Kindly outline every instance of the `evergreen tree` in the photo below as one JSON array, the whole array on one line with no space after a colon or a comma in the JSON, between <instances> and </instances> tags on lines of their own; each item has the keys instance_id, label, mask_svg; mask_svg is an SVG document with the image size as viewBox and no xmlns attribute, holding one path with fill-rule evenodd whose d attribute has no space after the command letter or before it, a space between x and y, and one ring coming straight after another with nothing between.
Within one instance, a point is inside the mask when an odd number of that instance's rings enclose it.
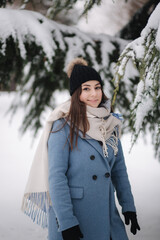
<instances>
[{"instance_id":1,"label":"evergreen tree","mask_svg":"<svg viewBox=\"0 0 160 240\"><path fill-rule=\"evenodd\" d=\"M117 95L117 102L121 101L124 104L119 104L122 111L126 103L130 107L126 109L129 111L129 120L128 129L132 131L132 145L136 141L141 131L145 134L148 129L152 135L152 140L155 150L155 154L160 160L160 108L159 104L160 100L160 37L160 18L159 14L160 10L160 3L151 16L146 27L143 30L140 37L128 44L120 56L116 68L115 81L116 87L113 101L113 105ZM139 79L135 89L134 83L131 78L132 78L132 74L127 75L126 72L128 66L131 59L139 74ZM130 94L132 93L130 89L136 90L136 94ZM129 79L129 85L126 83Z\"/></svg>"},{"instance_id":2,"label":"evergreen tree","mask_svg":"<svg viewBox=\"0 0 160 240\"><path fill-rule=\"evenodd\" d=\"M103 34L86 34L73 27L63 25L49 19L37 12L22 10L0 9L0 20L4 23L0 25L0 87L1 91L8 91L13 90L17 91L16 98L10 109L13 115L19 106L25 107L25 115L21 130L23 133L29 128L33 130L35 135L42 124L42 114L46 108L55 108L54 93L57 89L62 90L68 88L68 80L65 72L67 64L75 57L82 57L86 59L90 65L97 69L105 83L105 88L109 97L112 98L115 83L116 87L113 101L113 105L116 98L116 106L122 113L126 121L125 122L123 131L132 131L133 135L133 144L136 140L140 131L145 132L149 129L153 136L153 143L156 155L160 158L159 136L160 130L160 114L158 102L160 97L159 82L160 58L159 43L158 39L160 28L158 20L160 18L157 13L160 8L160 3L151 16L147 25L139 38L132 42L115 37L111 37ZM49 6L48 13L55 15L65 9L70 10L78 0L70 1L65 0L61 1L55 0L53 5ZM92 7L101 3L101 1L86 1L82 14L86 14ZM128 35L129 30L132 31L132 27L133 21L131 21L131 28L127 26L127 35L123 35L123 30L120 37L130 36L134 40L134 35ZM0 6L4 7L8 1L1 1ZM116 71L113 70L117 61ZM141 27L144 28L144 21ZM139 32L142 30L139 26ZM26 4L30 1L25 1ZM115 78L113 83L113 76ZM154 8L156 3L154 2Z\"/></svg>"},{"instance_id":3,"label":"evergreen tree","mask_svg":"<svg viewBox=\"0 0 160 240\"><path fill-rule=\"evenodd\" d=\"M83 57L88 61L89 65L94 66L100 73L103 79L107 79L106 83L105 83L109 93L113 92L113 88L112 77L113 79L112 66L114 62L116 62L120 53L126 44L126 41L103 35L85 34L77 29L72 27L62 25L50 20L38 13L23 10L0 9L0 15L7 27L1 26L0 29L1 35L3 38L0 42L1 46L0 53L0 78L1 90L12 89L13 87L13 82L20 97L12 103L11 109L14 113L19 105L24 105L25 109L25 113L23 125L21 129L23 133L28 127L33 129L36 133L41 125L41 115L45 109L45 107L54 107L54 99L53 94L55 90L60 89L58 90L68 89L69 83L65 71L69 61L76 57ZM22 103L21 98L26 92L26 102Z\"/></svg>"}]
</instances>

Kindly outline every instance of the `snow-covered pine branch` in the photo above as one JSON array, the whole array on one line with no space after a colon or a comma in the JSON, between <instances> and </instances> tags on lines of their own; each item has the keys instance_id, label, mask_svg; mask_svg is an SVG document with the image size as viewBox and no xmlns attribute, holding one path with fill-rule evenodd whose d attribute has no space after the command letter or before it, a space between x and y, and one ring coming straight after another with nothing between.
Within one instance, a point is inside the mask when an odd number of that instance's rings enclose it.
<instances>
[{"instance_id":1,"label":"snow-covered pine branch","mask_svg":"<svg viewBox=\"0 0 160 240\"><path fill-rule=\"evenodd\" d=\"M134 95L134 99L129 97L127 99L130 106L130 127L133 133L132 140L132 144L136 141L140 131L145 131L149 129L152 134L152 139L155 150L156 155L160 160L160 104L159 106L160 98L160 13L160 3L154 11L149 19L148 23L142 32L140 37L127 45L119 58L116 68L115 85L116 85L115 98L118 90L119 90L118 95L122 96L121 95L121 85L123 84L124 88L123 91L125 91L128 86L126 83L128 77L132 78L132 69L131 69L129 77L125 72L128 67L128 64L131 59L138 70L140 75L139 83L136 87L136 90Z\"/></svg>"},{"instance_id":2,"label":"snow-covered pine branch","mask_svg":"<svg viewBox=\"0 0 160 240\"><path fill-rule=\"evenodd\" d=\"M22 127L22 133L28 128L32 129L36 132L41 126L41 118L40 118L46 107L54 107L54 98L53 94L56 89L62 90L68 88L68 82L65 71L67 64L74 58L80 56L84 57L88 62L98 70L105 82L105 87L109 96L110 96L113 89L113 84L111 80L113 77L113 66L127 42L120 39L101 34L86 34L73 27L69 27L55 22L48 19L39 13L25 10L0 9L0 21L4 24L0 24L0 83L1 89L10 89L10 85L14 82L16 83L17 96L12 106L13 114L20 105L25 106L25 112L24 121Z\"/></svg>"}]
</instances>

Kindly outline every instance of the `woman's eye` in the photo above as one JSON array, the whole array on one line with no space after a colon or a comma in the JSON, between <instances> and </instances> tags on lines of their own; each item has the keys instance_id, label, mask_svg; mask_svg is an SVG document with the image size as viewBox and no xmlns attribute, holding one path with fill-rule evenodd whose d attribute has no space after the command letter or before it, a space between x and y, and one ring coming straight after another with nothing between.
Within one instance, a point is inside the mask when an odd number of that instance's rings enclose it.
<instances>
[{"instance_id":1,"label":"woman's eye","mask_svg":"<svg viewBox=\"0 0 160 240\"><path fill-rule=\"evenodd\" d=\"M99 86L99 87L94 88L97 90L101 89L101 87Z\"/></svg>"},{"instance_id":2,"label":"woman's eye","mask_svg":"<svg viewBox=\"0 0 160 240\"><path fill-rule=\"evenodd\" d=\"M87 91L90 89L88 88L84 88L81 90Z\"/></svg>"}]
</instances>

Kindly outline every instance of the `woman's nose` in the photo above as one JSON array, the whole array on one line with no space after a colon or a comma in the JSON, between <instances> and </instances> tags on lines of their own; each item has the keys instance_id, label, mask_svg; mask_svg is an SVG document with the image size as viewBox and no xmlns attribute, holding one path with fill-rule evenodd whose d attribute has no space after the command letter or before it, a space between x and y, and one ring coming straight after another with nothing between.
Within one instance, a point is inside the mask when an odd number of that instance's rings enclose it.
<instances>
[{"instance_id":1,"label":"woman's nose","mask_svg":"<svg viewBox=\"0 0 160 240\"><path fill-rule=\"evenodd\" d=\"M96 94L96 93L95 89L92 89L91 92L91 96L95 96Z\"/></svg>"}]
</instances>

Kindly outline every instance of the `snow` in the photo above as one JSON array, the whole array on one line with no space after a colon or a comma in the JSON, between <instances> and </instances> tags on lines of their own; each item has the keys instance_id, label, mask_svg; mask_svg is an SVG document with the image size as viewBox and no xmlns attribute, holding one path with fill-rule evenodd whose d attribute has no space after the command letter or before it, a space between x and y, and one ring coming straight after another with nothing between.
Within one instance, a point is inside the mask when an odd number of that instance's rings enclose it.
<instances>
[{"instance_id":1,"label":"snow","mask_svg":"<svg viewBox=\"0 0 160 240\"><path fill-rule=\"evenodd\" d=\"M91 60L93 57L93 65L98 71L100 66L104 71L108 65L109 61L109 54L116 48L112 42L116 42L120 47L121 51L127 43L126 41L103 34L98 35L93 33L87 34L81 31L75 27L70 27L50 20L45 17L41 14L37 12L22 10L4 9L0 9L0 21L4 23L0 25L0 38L3 44L1 52L5 55L6 41L9 36L13 37L14 41L18 43L18 47L20 51L21 57L25 59L26 55L25 42L30 42L34 41L36 45L41 46L43 51L46 55L48 59L45 63L46 68L49 69L50 63L48 62L52 62L53 58L55 55L55 50L59 47L62 51L66 51L65 61L64 66L65 71L67 66L71 60L79 55L86 56L87 54L91 56ZM101 65L97 65L96 61L94 61L96 52L95 47L96 40L101 42L102 60ZM76 37L70 37L74 35ZM25 71L29 70L27 68ZM83 47L86 46L86 48Z\"/></svg>"},{"instance_id":2,"label":"snow","mask_svg":"<svg viewBox=\"0 0 160 240\"><path fill-rule=\"evenodd\" d=\"M137 88L136 96L134 102L132 106L132 109L134 109L137 104L140 103L143 97L143 94L142 94L144 90L145 85L144 87L144 82L145 81L141 80L138 85Z\"/></svg>"},{"instance_id":3,"label":"snow","mask_svg":"<svg viewBox=\"0 0 160 240\"><path fill-rule=\"evenodd\" d=\"M22 10L4 9L0 9L0 20L4 23L0 27L0 36L3 41L3 52L5 52L6 43L6 39L11 35L13 37L14 41L18 40L18 46L20 50L21 55L22 59L26 57L26 50L24 44L25 41L31 41L31 40L35 41L37 45L42 46L43 50L46 54L50 62L53 57L57 48L55 41L59 42L59 47L63 50L65 50L65 44L63 40L62 32L70 33L73 34L73 32L77 33L80 37L75 39L77 42L79 38L79 42L75 43L70 43L72 47L75 45L79 47L78 49L82 49L82 43L83 43L89 40L93 45L92 39L84 34L80 33L76 28L68 27L64 25L57 23L48 19L41 14L37 12ZM54 36L55 42L53 39ZM69 39L72 41L72 38ZM76 52L75 54L77 54L77 50ZM73 59L73 54L72 57Z\"/></svg>"},{"instance_id":4,"label":"snow","mask_svg":"<svg viewBox=\"0 0 160 240\"><path fill-rule=\"evenodd\" d=\"M81 18L77 25L78 28L86 32L93 31L98 34L103 33L113 35L118 31L121 30L122 27L127 24L129 19L130 19L130 10L132 11L133 6L132 5L132 1L127 1L127 2L122 0L116 1L108 0L110 1L102 1L102 3L100 6L96 6L88 12L88 16L86 20L86 18ZM158 4L154 12L151 16L144 30L142 31L141 36L147 36L150 31L150 29L155 29L157 30L156 41L156 45L159 49L160 47L160 4ZM77 9L82 9L83 7L83 3L79 2L77 4ZM123 18L119 11L119 9L123 9ZM143 50L141 48L139 53L137 50L137 54L143 54Z\"/></svg>"},{"instance_id":5,"label":"snow","mask_svg":"<svg viewBox=\"0 0 160 240\"><path fill-rule=\"evenodd\" d=\"M107 90L107 95L111 97L112 82L106 80L106 76L112 78L109 62L111 56L118 45L121 51L127 43L126 41L103 34L87 34L74 27L65 26L65 25L57 23L48 19L41 14L36 12L24 10L0 9L0 21L4 23L0 25L0 42L2 42L2 53L5 54L6 42L8 37L12 36L20 52L21 57L25 59L26 55L26 51L25 44L26 42L30 44L33 40L38 46L41 46L43 52L46 56L45 59L44 68L39 69L38 76L40 77L48 71L51 73L52 61L59 56L55 56L59 50L63 52L60 54L64 54L64 70L65 72L69 62L74 58L80 55L84 57L90 56L93 66L98 71L100 71L101 76L105 83L105 87ZM37 64L38 59L42 57L42 53L33 57L27 64L23 70L24 74L21 80L20 86L17 86L17 90L20 92L20 96L13 103L15 110L16 108L15 103L21 101L21 93L33 87L34 78L38 79L37 74L33 69L33 63ZM40 89L36 89L35 95L34 95L32 100L28 105L29 96L26 100L26 104L23 102L24 105L27 105L26 109L26 113L32 112L33 101L40 99ZM99 41L99 50L101 53L101 60L100 64L97 64L97 47L96 42ZM51 102L46 104L52 104Z\"/></svg>"},{"instance_id":6,"label":"snow","mask_svg":"<svg viewBox=\"0 0 160 240\"><path fill-rule=\"evenodd\" d=\"M151 15L149 19L147 24L141 33L141 36L128 44L123 51L119 59L119 63L116 67L115 72L115 86L118 88L120 81L123 81L125 86L125 92L127 92L127 99L131 104L130 111L133 122L133 133L132 137L133 141L137 138L137 134L141 131L142 126L146 119L146 117L153 113L156 108L156 104L158 104L158 99L157 94L159 90L159 84L160 62L160 39L159 35L160 27L160 2L156 8ZM151 129L152 135L155 134L154 130L158 124L157 120L154 123L149 120L147 125L151 125ZM130 79L134 79L135 76L138 76L138 70L139 72L140 80L136 87L134 85ZM128 66L131 59L135 66L138 66L137 73L134 70L133 66ZM123 107L122 109L122 115L123 113ZM155 101L157 98L157 102Z\"/></svg>"},{"instance_id":7,"label":"snow","mask_svg":"<svg viewBox=\"0 0 160 240\"><path fill-rule=\"evenodd\" d=\"M29 11L23 10L1 9L0 10L0 16L1 22L3 22L4 23L0 25L0 34L1 38L5 41L11 34L14 40L14 41L18 40L18 44L22 58L26 58L26 50L24 44L25 39L29 37L36 42L37 45L41 45L43 48L50 62L53 54L53 50L57 48L56 47L52 38L51 30L51 24L49 24L49 19L47 22L47 19L41 15L41 14Z\"/></svg>"},{"instance_id":8,"label":"snow","mask_svg":"<svg viewBox=\"0 0 160 240\"><path fill-rule=\"evenodd\" d=\"M11 125L9 122L10 116L4 117L4 114L12 102L15 102L15 94L2 93L0 97L1 134L0 141L1 148L0 157L1 164L0 173L0 187L1 191L0 206L0 211L1 215L0 222L0 239L7 240L15 240L19 239L24 240L32 239L37 240L47 239L47 231L32 223L20 210L22 197L32 160L41 131L40 131L31 148L33 137L31 132L27 132L23 138L20 138L18 130L22 122L24 113L21 108L16 114ZM23 10L19 11L6 9L0 9L0 20L4 23L0 25L0 37L4 39L3 54L5 51L5 39L12 33L13 38L19 40L21 56L25 58L26 51L23 44L25 36L34 36L36 43L42 47L48 58L51 61L55 47L53 40L53 35L60 44L60 48L65 50L65 42L67 42L69 47L68 55L65 60L65 68L68 63L77 53L77 49L82 49L81 53L83 57L83 47L86 42L91 44L86 50L87 53L92 55L93 61L95 58L93 49L94 41L98 40L102 41L102 46L103 52L101 65L99 65L100 69L105 69L108 64L108 53L112 52L115 46L110 43L114 38L100 34L91 34L87 35L75 28L62 25L46 19L41 14ZM135 199L141 231L135 236L131 235L127 226L127 228L130 240L160 240L159 224L160 220L160 204L159 206L160 190L159 186L160 178L160 163L154 159L150 135L148 134L146 138L148 143L144 143L142 136L133 147L131 154L128 153L131 145L130 141L131 137L129 134L122 137L122 141L130 180ZM139 39L135 40L133 46L135 51L130 53L130 56L141 59L144 53L144 49L141 45L151 28L158 29L156 35L156 46L160 48L160 3L149 20L145 29L143 30ZM105 23L104 14L102 10L98 12L91 11L91 17L88 25L90 30L98 33L107 31L104 28ZM128 67L123 80L127 82L126 87L129 88L129 78L138 75L137 71ZM140 122L146 113L145 104L141 105L142 109L137 115L137 130L140 126ZM66 90L64 98L58 90L53 97L58 105L60 97L65 101L69 96ZM75 33L77 37L76 41L72 42L73 38L62 37L62 31L71 34ZM140 101L142 92L142 86L138 84L137 96L135 102ZM50 110L47 108L43 115L43 125ZM120 46L121 50L125 46L126 42L119 39ZM17 98L23 106L25 97L20 96ZM152 72L146 78L148 88L150 85L150 80ZM94 12L97 16L104 15L98 22ZM110 27L109 31L113 31L114 27L110 22ZM26 87L31 86L33 80L32 78ZM28 65L24 71L27 72L30 66ZM119 73L123 76L123 67ZM127 95L130 100L131 95L128 91ZM87 25L83 21L82 28L84 30L84 25ZM39 19L43 19L43 23L40 23ZM111 88L107 84L106 89ZM158 59L156 65L158 69ZM125 65L125 60L123 66Z\"/></svg>"},{"instance_id":9,"label":"snow","mask_svg":"<svg viewBox=\"0 0 160 240\"><path fill-rule=\"evenodd\" d=\"M32 145L33 140L32 135L29 131L21 138L19 134L18 129L21 123L24 113L21 109L16 114L11 124L9 124L10 115L4 116L4 115L9 106L14 99L15 94L1 93L0 98L0 116L1 120L0 133L1 131L0 140L1 149L0 154L1 167L0 170L0 187L1 191L0 206L0 211L1 215L0 222L0 239L7 240L15 240L19 239L24 240L32 239L37 240L47 240L47 230L42 229L21 212L21 203L23 194L33 157L42 129L36 139L34 139L34 144ZM159 224L160 218L160 203L159 205L160 193L159 183L160 181L160 163L154 159L151 143L150 142L151 140L149 134L146 138L149 143L145 143L141 137L138 142L133 148L131 154L129 154L130 142L130 136L129 134L122 137L122 143L124 150L128 172L137 209L138 220L142 230L136 235L134 237L129 231L129 226L127 229L130 240L159 240L160 238ZM56 97L58 105L63 98L63 102L68 98L68 94L66 91L62 99L62 92L60 96L57 90ZM49 116L49 109L45 114L45 119Z\"/></svg>"},{"instance_id":10,"label":"snow","mask_svg":"<svg viewBox=\"0 0 160 240\"><path fill-rule=\"evenodd\" d=\"M134 49L136 56L138 59L142 59L144 56L144 48L142 46L136 45L135 45Z\"/></svg>"},{"instance_id":11,"label":"snow","mask_svg":"<svg viewBox=\"0 0 160 240\"><path fill-rule=\"evenodd\" d=\"M159 3L154 11L151 15L146 26L143 30L141 34L141 36L145 36L149 34L147 33L149 33L151 29L153 29L157 30L156 39L156 45L160 50L160 3Z\"/></svg>"},{"instance_id":12,"label":"snow","mask_svg":"<svg viewBox=\"0 0 160 240\"><path fill-rule=\"evenodd\" d=\"M159 15L160 9L160 3L159 3L156 8L154 12L151 15L149 19L147 24L141 33L141 36L133 41L129 43L123 51L121 55L122 55L125 53L126 53L126 57L124 57L120 66L119 67L118 72L122 77L124 73L124 67L127 61L128 56L134 60L135 58L140 60L144 57L145 51L145 47L147 46L149 47L148 52L149 53L145 55L145 61L151 57L153 57L152 56L149 51L152 51L152 49L154 46L154 41L152 41L152 45L149 40L146 42L145 41L152 29L154 29L157 31L156 38L156 46L160 47L160 36L159 38L160 32L160 13Z\"/></svg>"},{"instance_id":13,"label":"snow","mask_svg":"<svg viewBox=\"0 0 160 240\"><path fill-rule=\"evenodd\" d=\"M150 33L153 29L156 31L156 40L155 38L156 45L159 49L160 47L160 13L159 15L160 9L160 3L159 3L156 8L151 15L146 26L145 27L142 31L141 34L141 36L133 41L127 45L122 54L127 50L133 50L128 52L127 51L127 56L129 56L133 58L134 59L136 55L137 60L138 59L142 59L144 56L145 51L145 47L148 46L150 51L154 46L154 41L150 41L152 42L151 44L149 40L146 41L146 39ZM145 58L146 58L145 60L152 56L146 54ZM134 50L134 54L133 52Z\"/></svg>"},{"instance_id":14,"label":"snow","mask_svg":"<svg viewBox=\"0 0 160 240\"><path fill-rule=\"evenodd\" d=\"M148 97L142 99L140 104L138 106L136 110L136 117L134 127L135 125L135 134L138 134L140 129L142 128L142 124L144 120L144 118L148 115L149 111L153 109L154 105L154 103L152 99Z\"/></svg>"},{"instance_id":15,"label":"snow","mask_svg":"<svg viewBox=\"0 0 160 240\"><path fill-rule=\"evenodd\" d=\"M125 24L127 24L130 17L129 11L127 11L128 8L130 4L130 1L127 2L123 0L108 0L106 1L102 1L102 3L98 7L95 3L95 6L88 12L87 19L85 15L85 17L80 19L77 24L78 28L82 30L82 31L89 32L93 31L97 34L102 33L108 34L113 36L116 32L120 30ZM84 6L84 4L81 0L76 3L76 7L78 10L82 10ZM123 18L122 16L119 10L119 9L123 9Z\"/></svg>"}]
</instances>

